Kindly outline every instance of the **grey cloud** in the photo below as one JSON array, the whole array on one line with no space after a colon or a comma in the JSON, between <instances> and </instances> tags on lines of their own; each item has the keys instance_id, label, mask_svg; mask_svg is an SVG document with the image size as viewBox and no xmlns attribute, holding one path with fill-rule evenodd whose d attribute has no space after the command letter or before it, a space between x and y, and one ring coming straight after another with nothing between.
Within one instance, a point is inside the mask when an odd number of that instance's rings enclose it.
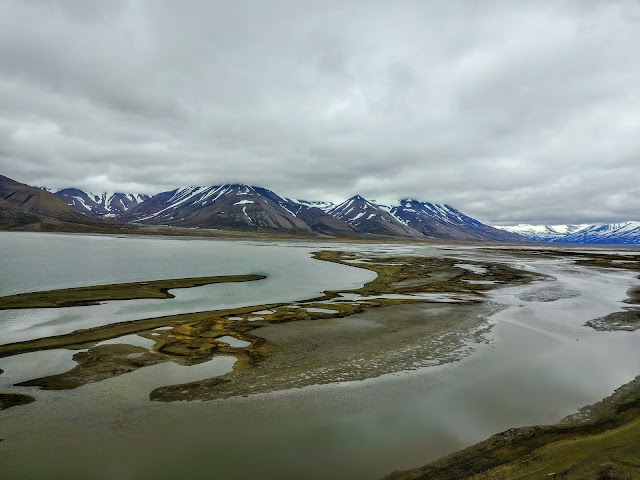
<instances>
[{"instance_id":1,"label":"grey cloud","mask_svg":"<svg viewBox=\"0 0 640 480\"><path fill-rule=\"evenodd\" d=\"M639 220L640 148L640 61L636 59L640 41L640 6L633 0L610 2L508 2L336 1L322 2L124 1L7 2L0 2L0 168L3 174L27 183L152 193L182 185L242 182L266 186L282 194L299 198L339 200L356 193L380 200L410 197L451 204L489 223L560 223Z\"/></svg>"}]
</instances>

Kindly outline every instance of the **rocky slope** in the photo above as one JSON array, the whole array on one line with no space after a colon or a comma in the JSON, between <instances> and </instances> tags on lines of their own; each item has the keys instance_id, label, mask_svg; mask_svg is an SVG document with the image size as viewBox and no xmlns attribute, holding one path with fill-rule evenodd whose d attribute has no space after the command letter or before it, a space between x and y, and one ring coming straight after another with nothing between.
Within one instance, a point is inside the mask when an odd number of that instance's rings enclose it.
<instances>
[{"instance_id":1,"label":"rocky slope","mask_svg":"<svg viewBox=\"0 0 640 480\"><path fill-rule=\"evenodd\" d=\"M255 188L247 185L227 184L228 185L205 187L187 187L161 193L144 202L120 218L139 223L176 226L253 231L273 231L300 234L313 234L313 229L284 206L262 194Z\"/></svg>"},{"instance_id":2,"label":"rocky slope","mask_svg":"<svg viewBox=\"0 0 640 480\"><path fill-rule=\"evenodd\" d=\"M422 237L422 234L418 231L399 220L383 208L367 200L359 195L355 195L339 205L331 206L326 209L327 213L339 219L344 221L360 232L369 234L410 237Z\"/></svg>"}]
</instances>

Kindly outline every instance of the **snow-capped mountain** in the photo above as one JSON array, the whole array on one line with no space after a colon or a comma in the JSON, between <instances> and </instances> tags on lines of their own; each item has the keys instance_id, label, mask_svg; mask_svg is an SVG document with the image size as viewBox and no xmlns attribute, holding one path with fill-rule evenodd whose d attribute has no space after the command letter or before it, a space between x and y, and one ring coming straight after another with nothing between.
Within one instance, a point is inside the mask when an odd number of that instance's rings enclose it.
<instances>
[{"instance_id":1,"label":"snow-capped mountain","mask_svg":"<svg viewBox=\"0 0 640 480\"><path fill-rule=\"evenodd\" d=\"M102 217L114 217L120 221L142 224L178 226L182 227L273 232L308 235L319 234L338 236L374 235L461 240L524 241L519 235L488 226L447 205L441 205L409 199L401 200L397 205L382 205L356 195L339 204L329 202L301 200L283 197L265 188L240 184L225 184L214 186L190 186L159 193L153 196L117 193L92 193L73 188L69 188L52 192L75 210L89 216Z\"/></svg>"},{"instance_id":2,"label":"snow-capped mountain","mask_svg":"<svg viewBox=\"0 0 640 480\"><path fill-rule=\"evenodd\" d=\"M325 211L329 214L347 223L362 233L411 237L421 237L422 234L410 226L394 217L384 206L377 205L367 200L359 195L355 195L341 204L332 206L327 206Z\"/></svg>"},{"instance_id":3,"label":"snow-capped mountain","mask_svg":"<svg viewBox=\"0 0 640 480\"><path fill-rule=\"evenodd\" d=\"M565 237L564 241L570 243L587 243L610 244L640 244L640 222L623 222L625 223L603 224L592 225L571 234Z\"/></svg>"},{"instance_id":4,"label":"snow-capped mountain","mask_svg":"<svg viewBox=\"0 0 640 480\"><path fill-rule=\"evenodd\" d=\"M283 207L293 215L306 223L314 231L318 233L332 235L340 235L344 236L356 234L359 232L347 223L327 213L324 209L333 204L326 202L317 202L291 199L282 197L270 190L259 187L253 187L259 194Z\"/></svg>"},{"instance_id":5,"label":"snow-capped mountain","mask_svg":"<svg viewBox=\"0 0 640 480\"><path fill-rule=\"evenodd\" d=\"M511 232L516 233L530 240L543 242L556 241L566 236L577 232L589 226L590 225L541 225L519 224L520 225L508 226L498 226L496 228Z\"/></svg>"},{"instance_id":6,"label":"snow-capped mountain","mask_svg":"<svg viewBox=\"0 0 640 480\"><path fill-rule=\"evenodd\" d=\"M269 190L263 188L237 184L227 184L219 186L205 186L186 187L158 194L140 205L121 218L140 223L239 230L284 232L302 234L323 233L335 234L353 232L349 226L330 217L320 210L280 196Z\"/></svg>"},{"instance_id":7,"label":"snow-capped mountain","mask_svg":"<svg viewBox=\"0 0 640 480\"><path fill-rule=\"evenodd\" d=\"M451 206L418 201L413 199L400 200L398 206L384 207L397 219L428 237L444 239L467 240L484 240L512 242L518 242L523 240L519 235L496 229L466 215Z\"/></svg>"},{"instance_id":8,"label":"snow-capped mountain","mask_svg":"<svg viewBox=\"0 0 640 480\"><path fill-rule=\"evenodd\" d=\"M107 192L97 193L85 192L79 189L73 188L66 188L60 190L52 191L57 197L61 199L75 210L88 215L102 217L115 217L135 207L151 197L149 195L137 194L128 194L117 192Z\"/></svg>"},{"instance_id":9,"label":"snow-capped mountain","mask_svg":"<svg viewBox=\"0 0 640 480\"><path fill-rule=\"evenodd\" d=\"M529 225L523 224L514 226L496 227L498 228L517 233L528 239L536 241L560 243L593 244L640 244L640 222L625 222L612 224L554 225L550 226L540 225Z\"/></svg>"},{"instance_id":10,"label":"snow-capped mountain","mask_svg":"<svg viewBox=\"0 0 640 480\"><path fill-rule=\"evenodd\" d=\"M158 194L121 216L121 220L138 223L221 229L230 229L305 234L320 233L334 236L373 235L398 236L420 238L427 237L444 239L473 240L524 241L519 235L489 227L449 206L405 200L394 206L380 205L356 195L338 205L327 202L316 202L283 197L266 188L235 184L227 184L219 186L197 186L181 188Z\"/></svg>"}]
</instances>

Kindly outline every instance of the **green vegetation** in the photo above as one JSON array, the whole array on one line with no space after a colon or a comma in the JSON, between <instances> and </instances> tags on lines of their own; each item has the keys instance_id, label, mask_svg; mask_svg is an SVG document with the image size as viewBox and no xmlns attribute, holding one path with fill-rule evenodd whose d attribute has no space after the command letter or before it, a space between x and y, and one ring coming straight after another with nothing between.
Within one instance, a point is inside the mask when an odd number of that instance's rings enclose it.
<instances>
[{"instance_id":1,"label":"green vegetation","mask_svg":"<svg viewBox=\"0 0 640 480\"><path fill-rule=\"evenodd\" d=\"M637 449L640 444L640 411L634 409L618 416L613 423L619 426L597 433L568 432L558 438L522 457L515 451L517 457L510 462L473 477L474 480L494 480L552 478L574 480L590 478L595 479L612 479L629 480L640 477L640 456Z\"/></svg>"},{"instance_id":2,"label":"green vegetation","mask_svg":"<svg viewBox=\"0 0 640 480\"><path fill-rule=\"evenodd\" d=\"M194 287L218 283L245 282L259 280L267 277L260 275L237 275L235 276L219 276L173 279L91 286L26 293L8 296L0 297L0 309L51 308L91 305L95 305L102 301L140 299L163 299L175 297L167 291L173 289Z\"/></svg>"}]
</instances>

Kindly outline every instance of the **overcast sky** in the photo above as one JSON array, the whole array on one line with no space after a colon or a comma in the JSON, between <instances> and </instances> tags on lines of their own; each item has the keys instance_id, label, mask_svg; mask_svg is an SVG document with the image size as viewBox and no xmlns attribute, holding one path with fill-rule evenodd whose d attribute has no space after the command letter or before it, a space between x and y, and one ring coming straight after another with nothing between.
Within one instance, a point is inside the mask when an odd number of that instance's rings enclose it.
<instances>
[{"instance_id":1,"label":"overcast sky","mask_svg":"<svg viewBox=\"0 0 640 480\"><path fill-rule=\"evenodd\" d=\"M282 195L297 198L339 201L356 193L382 202L407 197L453 205L484 222L501 225L519 223L578 223L640 220L640 2L622 1L354 1L207 1L48 1L0 0L0 173L25 183L56 188L75 186L86 190L155 193L181 186L239 182L268 187Z\"/></svg>"}]
</instances>

